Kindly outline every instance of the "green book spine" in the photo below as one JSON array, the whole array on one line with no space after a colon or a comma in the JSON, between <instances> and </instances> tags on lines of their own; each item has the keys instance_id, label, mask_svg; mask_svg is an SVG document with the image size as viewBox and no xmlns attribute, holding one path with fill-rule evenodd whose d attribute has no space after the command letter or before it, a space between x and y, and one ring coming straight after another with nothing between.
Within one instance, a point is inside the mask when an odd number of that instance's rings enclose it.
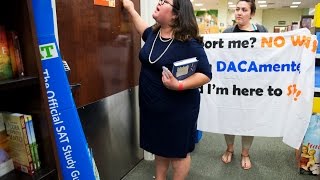
<instances>
[{"instance_id":1,"label":"green book spine","mask_svg":"<svg viewBox=\"0 0 320 180\"><path fill-rule=\"evenodd\" d=\"M32 122L32 116L30 115L24 115L25 117L25 124L27 132L28 140L30 149L33 162L34 168L35 170L40 169L37 166L35 153L34 149L32 145L33 141L32 143L32 134L31 130L30 125Z\"/></svg>"},{"instance_id":2,"label":"green book spine","mask_svg":"<svg viewBox=\"0 0 320 180\"><path fill-rule=\"evenodd\" d=\"M36 142L36 139L33 125L33 121L30 121L29 123L31 135L32 145L32 149L33 149L36 161L35 161L37 165L37 168L40 169L41 165L41 163L39 157L38 150L38 146Z\"/></svg>"}]
</instances>

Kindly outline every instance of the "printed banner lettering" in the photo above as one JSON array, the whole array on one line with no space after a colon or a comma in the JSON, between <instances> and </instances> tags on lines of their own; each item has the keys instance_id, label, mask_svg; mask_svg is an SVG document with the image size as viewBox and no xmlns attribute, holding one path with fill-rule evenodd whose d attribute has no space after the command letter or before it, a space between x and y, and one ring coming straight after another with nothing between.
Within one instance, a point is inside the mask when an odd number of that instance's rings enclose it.
<instances>
[{"instance_id":1,"label":"printed banner lettering","mask_svg":"<svg viewBox=\"0 0 320 180\"><path fill-rule=\"evenodd\" d=\"M300 146L309 123L312 112L312 106L314 91L314 75L315 55L318 43L315 36L311 34L308 29L300 29L294 31L283 33L228 33L204 35L204 47L210 63L212 67L213 76L211 82L201 87L201 105L198 123L198 129L209 132L228 134L255 136L278 137L283 137L283 142L297 149Z\"/></svg>"}]
</instances>

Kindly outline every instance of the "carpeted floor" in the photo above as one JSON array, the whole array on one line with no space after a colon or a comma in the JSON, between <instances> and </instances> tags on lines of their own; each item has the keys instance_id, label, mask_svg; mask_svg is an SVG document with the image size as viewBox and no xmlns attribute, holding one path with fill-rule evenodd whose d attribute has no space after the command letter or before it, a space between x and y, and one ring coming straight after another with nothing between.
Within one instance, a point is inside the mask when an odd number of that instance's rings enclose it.
<instances>
[{"instance_id":1,"label":"carpeted floor","mask_svg":"<svg viewBox=\"0 0 320 180\"><path fill-rule=\"evenodd\" d=\"M283 143L281 138L270 138L256 137L251 148L250 155L253 167L249 170L243 170L240 165L241 155L240 137L236 137L235 144L235 154L232 162L228 164L223 163L220 158L226 148L223 135L208 133L204 133L201 141L197 145L195 150L191 155L192 159L190 172L187 180L270 180L319 180L320 176L300 175L296 165L294 149ZM136 167L123 178L123 180L152 180L154 175L154 165L153 161L148 161L142 160ZM171 171L169 170L168 180L171 180Z\"/></svg>"}]
</instances>

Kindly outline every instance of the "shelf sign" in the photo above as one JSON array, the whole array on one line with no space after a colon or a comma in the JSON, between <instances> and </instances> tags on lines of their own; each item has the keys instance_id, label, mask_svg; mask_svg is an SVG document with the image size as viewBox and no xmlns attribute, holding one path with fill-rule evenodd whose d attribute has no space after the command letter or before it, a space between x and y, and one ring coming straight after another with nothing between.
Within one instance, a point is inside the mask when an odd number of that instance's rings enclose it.
<instances>
[{"instance_id":1,"label":"shelf sign","mask_svg":"<svg viewBox=\"0 0 320 180\"><path fill-rule=\"evenodd\" d=\"M49 109L54 133L54 137L58 156L62 179L67 180L79 180L77 179L91 180L95 179L92 157L89 151L88 146L82 127L69 84L58 47L54 32L54 25L52 4L51 0L32 0L33 10L40 54L41 54L42 71L45 85Z\"/></svg>"},{"instance_id":2,"label":"shelf sign","mask_svg":"<svg viewBox=\"0 0 320 180\"><path fill-rule=\"evenodd\" d=\"M115 7L115 0L94 0L94 5L104 6L111 7Z\"/></svg>"}]
</instances>

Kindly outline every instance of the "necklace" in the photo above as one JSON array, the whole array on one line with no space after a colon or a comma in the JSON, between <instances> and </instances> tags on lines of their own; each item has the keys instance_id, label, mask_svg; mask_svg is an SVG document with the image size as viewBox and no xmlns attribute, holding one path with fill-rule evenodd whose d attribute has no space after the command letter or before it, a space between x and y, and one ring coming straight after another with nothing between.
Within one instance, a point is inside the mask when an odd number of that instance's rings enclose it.
<instances>
[{"instance_id":1,"label":"necklace","mask_svg":"<svg viewBox=\"0 0 320 180\"><path fill-rule=\"evenodd\" d=\"M161 34L161 30L159 29L160 34L159 37L162 42L168 42L173 38L169 38L168 40L163 40Z\"/></svg>"},{"instance_id":2,"label":"necklace","mask_svg":"<svg viewBox=\"0 0 320 180\"><path fill-rule=\"evenodd\" d=\"M170 39L165 41L161 40L161 36L160 39L160 40L164 42L169 42L167 41L171 40L169 44L163 52L158 58L155 58L157 59L153 61L152 62L151 57L155 43L157 38L158 38L160 31L161 30L159 30L153 42L150 53L149 54L149 61L152 65L153 64L160 60L160 59L165 53L168 49L173 41L173 38Z\"/></svg>"}]
</instances>

